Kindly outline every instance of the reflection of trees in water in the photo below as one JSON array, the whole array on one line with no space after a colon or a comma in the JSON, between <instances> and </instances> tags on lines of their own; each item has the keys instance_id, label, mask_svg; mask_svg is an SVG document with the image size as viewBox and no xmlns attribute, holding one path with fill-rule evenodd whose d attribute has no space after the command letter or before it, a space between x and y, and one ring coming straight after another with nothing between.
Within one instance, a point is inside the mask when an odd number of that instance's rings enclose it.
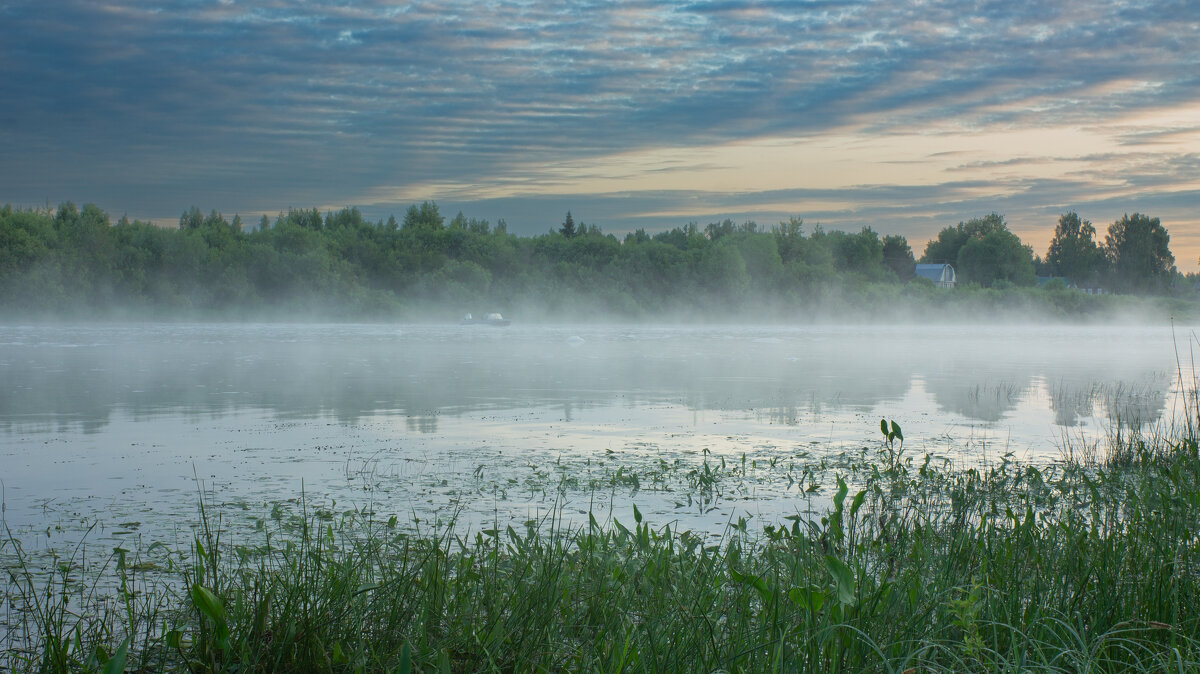
<instances>
[{"instance_id":1,"label":"reflection of trees in water","mask_svg":"<svg viewBox=\"0 0 1200 674\"><path fill-rule=\"evenodd\" d=\"M1098 380L1079 377L1071 378L1062 378L1047 385L1050 406L1054 413L1057 425L1074 426L1080 422L1080 418L1101 414L1112 424L1130 427L1139 427L1158 421L1166 410L1166 403L1172 384L1171 377L1164 371L1144 372L1136 380Z\"/></svg>"},{"instance_id":2,"label":"reflection of trees in water","mask_svg":"<svg viewBox=\"0 0 1200 674\"><path fill-rule=\"evenodd\" d=\"M406 429L411 432L416 432L424 434L429 434L436 433L438 428L438 419L437 415L430 415L426 416L405 416Z\"/></svg>"},{"instance_id":3,"label":"reflection of trees in water","mask_svg":"<svg viewBox=\"0 0 1200 674\"><path fill-rule=\"evenodd\" d=\"M924 374L927 389L942 409L973 419L994 423L1015 411L1022 401L1037 393L1044 383L1048 405L1058 426L1076 426L1082 418L1094 416L1098 409L1112 421L1133 422L1139 425L1158 420L1163 413L1173 379L1161 368L1166 361L1144 351L1131 350L1121 359L1111 358L1112 344L1079 346L1069 343L1045 350L1032 343L1017 345L1030 353L1008 361L997 358L994 351L982 348L970 351L951 349ZM1168 358L1172 355L1165 351L1162 356Z\"/></svg>"},{"instance_id":4,"label":"reflection of trees in water","mask_svg":"<svg viewBox=\"0 0 1200 674\"><path fill-rule=\"evenodd\" d=\"M826 405L815 390L809 390L806 401L802 396L797 399L786 399L786 392L780 392L778 399L765 407L757 409L757 418L774 424L790 426L798 426L802 421L813 422L819 421ZM838 405L840 394L835 394L835 400L829 402L829 406L836 409Z\"/></svg>"},{"instance_id":5,"label":"reflection of trees in water","mask_svg":"<svg viewBox=\"0 0 1200 674\"><path fill-rule=\"evenodd\" d=\"M931 340L924 361L918 365L925 389L942 411L950 412L971 420L993 423L999 421L1015 409L1028 394L1033 381L1047 367L1053 367L1053 362L1034 363L1027 359L1014 359L1009 350L997 344L987 345L976 343L952 343L941 340Z\"/></svg>"},{"instance_id":6,"label":"reflection of trees in water","mask_svg":"<svg viewBox=\"0 0 1200 674\"><path fill-rule=\"evenodd\" d=\"M1098 407L1110 422L1136 427L1159 420L1165 410L1166 399L1170 389L1170 379L1142 372L1136 380L1099 381L1078 376L1061 375L1046 387L1049 408L1053 412L1056 425L1070 427L1079 424L1081 419L1094 416ZM942 381L928 386L940 406L968 418L993 423L1004 418L1037 389L1040 377L1031 374L1020 380L1002 380L994 382Z\"/></svg>"},{"instance_id":7,"label":"reflection of trees in water","mask_svg":"<svg viewBox=\"0 0 1200 674\"><path fill-rule=\"evenodd\" d=\"M52 414L44 410L36 414L36 418L25 417L15 420L11 418L0 418L0 430L7 433L60 434L79 432L85 434L93 434L101 432L109 424L111 411L107 408L98 409L70 414L57 415L50 419L45 419ZM4 409L0 404L0 409Z\"/></svg>"},{"instance_id":8,"label":"reflection of trees in water","mask_svg":"<svg viewBox=\"0 0 1200 674\"><path fill-rule=\"evenodd\" d=\"M797 406L793 405L786 406L770 407L764 410L760 410L759 419L764 418L771 423L780 425L795 426L799 424L801 415Z\"/></svg>"},{"instance_id":9,"label":"reflection of trees in water","mask_svg":"<svg viewBox=\"0 0 1200 674\"><path fill-rule=\"evenodd\" d=\"M805 412L820 413L823 405L870 405L883 398L901 395L907 390L911 369L897 360L887 367L863 367L819 352L789 359L794 351L777 344L760 345L754 351L730 350L720 343L683 347L659 343L567 349L535 343L490 342L482 344L427 343L386 345L290 343L259 341L235 345L198 343L180 345L117 343L91 349L26 349L11 359L3 374L16 386L0 388L0 407L10 428L14 418L39 418L91 428L104 427L117 407L138 418L164 413L224 414L243 408L267 409L288 417L332 414L345 423L384 411L415 417L547 405L560 407L568 421L581 409L610 405L622 397L629 404L680 403L691 408L720 410L777 409L792 423ZM433 423L420 422L415 428L431 428Z\"/></svg>"},{"instance_id":10,"label":"reflection of trees in water","mask_svg":"<svg viewBox=\"0 0 1200 674\"><path fill-rule=\"evenodd\" d=\"M1047 387L1049 406L1055 416L1055 423L1060 426L1070 427L1078 424L1081 417L1092 417L1096 401L1100 393L1101 384L1095 382L1080 384L1059 380L1049 383Z\"/></svg>"},{"instance_id":11,"label":"reflection of trees in water","mask_svg":"<svg viewBox=\"0 0 1200 674\"><path fill-rule=\"evenodd\" d=\"M940 377L936 379L927 379L926 387L943 410L953 412L969 419L987 422L995 422L1001 420L1008 413L1014 410L1029 390L1033 374L1027 374L1018 381L1011 372L1012 379L1002 379L998 381L973 381L964 377Z\"/></svg>"},{"instance_id":12,"label":"reflection of trees in water","mask_svg":"<svg viewBox=\"0 0 1200 674\"><path fill-rule=\"evenodd\" d=\"M1170 385L1165 383L1157 385L1147 382L1139 383L1117 382L1103 389L1103 403L1107 417L1112 423L1129 427L1140 427L1152 423L1161 418L1166 407L1167 391Z\"/></svg>"},{"instance_id":13,"label":"reflection of trees in water","mask_svg":"<svg viewBox=\"0 0 1200 674\"><path fill-rule=\"evenodd\" d=\"M966 400L969 406L968 410L962 414L970 418L995 421L1003 417L1005 413L1014 409L1028 391L1029 383L1020 384L1008 382L1000 382L995 384L977 384L972 388L968 388L966 392Z\"/></svg>"},{"instance_id":14,"label":"reflection of trees in water","mask_svg":"<svg viewBox=\"0 0 1200 674\"><path fill-rule=\"evenodd\" d=\"M345 424L379 412L403 414L413 432L436 432L438 415L539 406L560 407L568 421L589 406L679 404L698 410L752 410L775 423L796 425L831 411L868 408L905 397L917 377L941 409L975 420L996 422L1015 409L1036 381L1045 381L1057 424L1072 425L1100 404L1111 420L1156 419L1163 412L1170 379L1146 378L1147 358L1104 361L1104 381L1093 377L1100 357L1070 345L1050 349L1033 341L1016 345L978 333L970 340L927 339L922 333L898 337L846 330L831 337L799 332L761 344L721 337L730 331L691 332L681 328L672 339L627 340L590 338L576 349L568 347L551 331L527 333L432 331L425 338L365 337L357 327L329 328L321 335L283 339L269 326L241 331L233 326L220 340L195 338L181 330L167 339L157 338L153 329L128 331L105 344L66 349L47 346L6 346L0 357L5 386L0 387L0 427L12 432L44 425L97 432L107 424L115 407L138 419L163 413L219 415L243 408L267 409L288 416L334 415Z\"/></svg>"}]
</instances>

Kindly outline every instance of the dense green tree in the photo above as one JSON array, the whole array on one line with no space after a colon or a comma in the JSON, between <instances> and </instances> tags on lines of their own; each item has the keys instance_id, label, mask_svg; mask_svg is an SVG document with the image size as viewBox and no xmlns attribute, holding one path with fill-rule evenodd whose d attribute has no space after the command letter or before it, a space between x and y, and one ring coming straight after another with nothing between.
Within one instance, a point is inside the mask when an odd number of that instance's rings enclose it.
<instances>
[{"instance_id":1,"label":"dense green tree","mask_svg":"<svg viewBox=\"0 0 1200 674\"><path fill-rule=\"evenodd\" d=\"M469 218L467 226L468 230L473 234L480 236L485 236L491 233L491 229L490 222L486 219Z\"/></svg>"},{"instance_id":2,"label":"dense green tree","mask_svg":"<svg viewBox=\"0 0 1200 674\"><path fill-rule=\"evenodd\" d=\"M1051 267L1053 275L1066 277L1077 284L1085 285L1097 282L1106 272L1107 261L1104 252L1094 240L1096 230L1089 221L1082 220L1076 212L1072 211L1060 216L1044 261Z\"/></svg>"},{"instance_id":3,"label":"dense green tree","mask_svg":"<svg viewBox=\"0 0 1200 674\"><path fill-rule=\"evenodd\" d=\"M697 271L704 287L716 296L726 300L736 300L742 298L749 288L750 280L745 261L736 244L723 242L706 249L701 256Z\"/></svg>"},{"instance_id":4,"label":"dense green tree","mask_svg":"<svg viewBox=\"0 0 1200 674\"><path fill-rule=\"evenodd\" d=\"M798 261L804 263L796 268L803 273L810 283L819 283L823 284L832 282L836 274L833 247L833 236L819 225L814 225L813 230L800 251L801 255Z\"/></svg>"},{"instance_id":5,"label":"dense green tree","mask_svg":"<svg viewBox=\"0 0 1200 674\"><path fill-rule=\"evenodd\" d=\"M593 224L590 225L581 221L577 226L577 236L590 237L600 237L604 236L602 229L599 225Z\"/></svg>"},{"instance_id":6,"label":"dense green tree","mask_svg":"<svg viewBox=\"0 0 1200 674\"><path fill-rule=\"evenodd\" d=\"M701 232L697 223L692 222L681 228L677 227L668 231L659 233L652 236L653 240L669 244L681 250L700 249L706 248L710 240Z\"/></svg>"},{"instance_id":7,"label":"dense green tree","mask_svg":"<svg viewBox=\"0 0 1200 674\"><path fill-rule=\"evenodd\" d=\"M277 221L275 226L263 233L261 239L269 243L276 249L280 251L298 254L303 254L318 250L323 247L326 240L320 231L312 226L312 219L292 210L287 216Z\"/></svg>"},{"instance_id":8,"label":"dense green tree","mask_svg":"<svg viewBox=\"0 0 1200 674\"><path fill-rule=\"evenodd\" d=\"M222 214L213 209L208 216L205 217L203 224L204 227L221 227L226 228L230 227L230 223L226 220Z\"/></svg>"},{"instance_id":9,"label":"dense green tree","mask_svg":"<svg viewBox=\"0 0 1200 674\"><path fill-rule=\"evenodd\" d=\"M899 235L888 235L883 238L882 242L883 246L882 250L883 264L895 274L898 279L906 281L914 277L915 270L915 260L913 252L907 241L906 237Z\"/></svg>"},{"instance_id":10,"label":"dense green tree","mask_svg":"<svg viewBox=\"0 0 1200 674\"><path fill-rule=\"evenodd\" d=\"M851 234L840 232L830 232L835 268L842 272L851 271L870 277L876 277L882 269L883 257L883 242L879 239L878 234L868 227L864 227L858 234Z\"/></svg>"},{"instance_id":11,"label":"dense green tree","mask_svg":"<svg viewBox=\"0 0 1200 674\"><path fill-rule=\"evenodd\" d=\"M624 244L643 244L652 241L650 236L644 229L640 228L632 232L627 233L625 238L623 241Z\"/></svg>"},{"instance_id":12,"label":"dense green tree","mask_svg":"<svg viewBox=\"0 0 1200 674\"><path fill-rule=\"evenodd\" d=\"M287 214L281 217L285 223L291 226L310 230L319 231L324 229L325 220L317 208L308 209L297 209L289 208Z\"/></svg>"},{"instance_id":13,"label":"dense green tree","mask_svg":"<svg viewBox=\"0 0 1200 674\"><path fill-rule=\"evenodd\" d=\"M777 226L772 228L771 233L776 241L776 246L782 260L786 262L802 257L801 251L805 241L803 233L803 219L793 216L786 221L781 221Z\"/></svg>"},{"instance_id":14,"label":"dense green tree","mask_svg":"<svg viewBox=\"0 0 1200 674\"><path fill-rule=\"evenodd\" d=\"M0 211L0 279L28 272L31 266L40 260L47 260L56 244L56 235L51 220L43 212L16 210L6 205Z\"/></svg>"},{"instance_id":15,"label":"dense green tree","mask_svg":"<svg viewBox=\"0 0 1200 674\"><path fill-rule=\"evenodd\" d=\"M1158 219L1135 213L1124 217L1109 226L1105 241L1105 254L1111 266L1111 278L1113 286L1119 290L1138 292L1158 292L1167 289L1176 272L1173 255L1169 248L1169 235Z\"/></svg>"},{"instance_id":16,"label":"dense green tree","mask_svg":"<svg viewBox=\"0 0 1200 674\"><path fill-rule=\"evenodd\" d=\"M412 205L406 211L403 223L404 229L437 230L444 229L444 218L440 213L436 203L429 201L425 201L420 206Z\"/></svg>"},{"instance_id":17,"label":"dense green tree","mask_svg":"<svg viewBox=\"0 0 1200 674\"><path fill-rule=\"evenodd\" d=\"M1060 275L1055 266L1051 264L1036 254L1033 261L1036 276L1041 277Z\"/></svg>"},{"instance_id":18,"label":"dense green tree","mask_svg":"<svg viewBox=\"0 0 1200 674\"><path fill-rule=\"evenodd\" d=\"M960 250L973 238L982 238L993 232L1009 230L1002 216L996 213L992 213L986 216L958 223L956 227L948 227L940 231L937 238L928 242L921 259L921 263L942 263L957 264Z\"/></svg>"},{"instance_id":19,"label":"dense green tree","mask_svg":"<svg viewBox=\"0 0 1200 674\"><path fill-rule=\"evenodd\" d=\"M949 263L954 265L960 282L972 282L988 287L1000 281L1017 285L1031 285L1036 282L1032 249L1022 244L1019 238L1009 230L1003 217L995 212L986 216L958 223L956 227L947 227L940 232L937 238L929 242L921 259L922 263Z\"/></svg>"},{"instance_id":20,"label":"dense green tree","mask_svg":"<svg viewBox=\"0 0 1200 674\"><path fill-rule=\"evenodd\" d=\"M214 210L204 220L203 224L198 228L186 230L188 233L194 235L198 234L204 239L209 249L215 251L228 252L237 247L240 240L240 231L229 222L219 213Z\"/></svg>"},{"instance_id":21,"label":"dense green tree","mask_svg":"<svg viewBox=\"0 0 1200 674\"><path fill-rule=\"evenodd\" d=\"M746 270L754 286L758 289L765 289L774 287L781 281L784 272L782 260L779 254L775 237L748 234L743 236L736 246L744 262Z\"/></svg>"},{"instance_id":22,"label":"dense green tree","mask_svg":"<svg viewBox=\"0 0 1200 674\"><path fill-rule=\"evenodd\" d=\"M577 234L575 223L570 211L568 211L562 224L559 231L565 238L574 238Z\"/></svg>"},{"instance_id":23,"label":"dense green tree","mask_svg":"<svg viewBox=\"0 0 1200 674\"><path fill-rule=\"evenodd\" d=\"M114 273L116 265L116 248L109 231L111 227L108 215L94 204L86 204L81 211L72 203L68 202L60 206L54 217L54 225L60 247L58 252L62 261L68 263L67 268L72 269L69 277L63 279L63 287L69 293L73 293L76 299L88 305L96 305L111 301L114 288Z\"/></svg>"},{"instance_id":24,"label":"dense green tree","mask_svg":"<svg viewBox=\"0 0 1200 674\"><path fill-rule=\"evenodd\" d=\"M786 307L852 299L874 306L895 296L897 277L912 271L912 252L903 236L880 237L869 227L854 233L827 231L817 224L806 237L802 220L793 217L764 233L752 221L736 226L730 219L701 228L696 222L652 235L640 230L620 240L580 221L569 238L556 230L534 238L509 235L504 220L494 226L458 213L447 228L433 201L407 210L403 228L393 219L368 222L355 207L322 214L318 209L291 209L247 232L217 211L191 207L180 216L179 227L165 228L123 217L115 226L97 206L66 203L53 211L0 208L0 311L65 311L99 314L118 307L197 312L261 311L377 312L402 305L457 313L492 305L501 310L519 301L546 308L613 310L629 316L718 307L737 312L749 305ZM939 245L957 246L956 262L961 280L985 285L1032 284L1030 252L996 214L946 229L925 251L935 255ZM1111 227L1106 246L1123 275L1118 290L1162 290L1175 276L1164 230L1157 221L1136 214ZM1086 223L1064 216L1058 239L1087 238ZM921 294L925 289L913 287L902 292Z\"/></svg>"},{"instance_id":25,"label":"dense green tree","mask_svg":"<svg viewBox=\"0 0 1200 674\"><path fill-rule=\"evenodd\" d=\"M1031 248L1022 244L1019 238L1009 230L993 230L981 236L972 236L959 252L957 270L959 281L977 283L985 287L990 287L1002 282L1020 286L1034 285L1036 281Z\"/></svg>"},{"instance_id":26,"label":"dense green tree","mask_svg":"<svg viewBox=\"0 0 1200 674\"><path fill-rule=\"evenodd\" d=\"M165 253L170 238L178 238L178 233L157 227L152 224L135 221L131 222L124 216L112 230L113 241L118 251L117 265L121 272L119 287L124 296L137 303L156 303L168 300L175 293L175 285L170 278L170 270L165 267Z\"/></svg>"},{"instance_id":27,"label":"dense green tree","mask_svg":"<svg viewBox=\"0 0 1200 674\"><path fill-rule=\"evenodd\" d=\"M197 206L192 206L180 216L179 229L198 229L202 227L204 223L204 216L201 210Z\"/></svg>"},{"instance_id":28,"label":"dense green tree","mask_svg":"<svg viewBox=\"0 0 1200 674\"><path fill-rule=\"evenodd\" d=\"M643 308L659 311L665 309L672 303L676 292L689 287L689 271L688 254L677 247L660 241L649 241L624 245L620 258L614 261L612 269L620 288L631 295Z\"/></svg>"},{"instance_id":29,"label":"dense green tree","mask_svg":"<svg viewBox=\"0 0 1200 674\"><path fill-rule=\"evenodd\" d=\"M723 237L734 233L736 225L731 219L726 219L719 223L711 223L705 227L704 232L707 238L711 241L717 241Z\"/></svg>"},{"instance_id":30,"label":"dense green tree","mask_svg":"<svg viewBox=\"0 0 1200 674\"><path fill-rule=\"evenodd\" d=\"M325 218L325 225L326 229L350 229L359 230L367 226L366 222L363 218L361 213L357 207L348 207L334 213L327 214Z\"/></svg>"},{"instance_id":31,"label":"dense green tree","mask_svg":"<svg viewBox=\"0 0 1200 674\"><path fill-rule=\"evenodd\" d=\"M451 260L421 281L429 296L459 307L469 308L482 297L487 295L492 280L490 272L474 262L469 261Z\"/></svg>"}]
</instances>

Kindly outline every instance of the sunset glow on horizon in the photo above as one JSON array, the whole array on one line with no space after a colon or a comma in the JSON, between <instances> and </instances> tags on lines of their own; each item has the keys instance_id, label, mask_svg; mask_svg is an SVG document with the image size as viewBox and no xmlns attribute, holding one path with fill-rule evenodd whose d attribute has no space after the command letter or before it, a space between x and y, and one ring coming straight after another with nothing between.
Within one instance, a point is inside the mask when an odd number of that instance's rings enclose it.
<instances>
[{"instance_id":1,"label":"sunset glow on horizon","mask_svg":"<svg viewBox=\"0 0 1200 674\"><path fill-rule=\"evenodd\" d=\"M252 218L292 208L357 206L372 220L400 214L413 202L436 200L444 213L507 221L510 233L539 234L557 226L566 212L615 234L731 219L769 226L793 216L827 228L906 235L917 253L941 228L995 211L1042 256L1059 215L1073 209L1103 232L1126 212L1161 218L1181 271L1197 271L1200 242L1200 4L1071 1L1044 6L997 2L752 1L517 3L281 3L265 0L54 2L11 0L0 4L9 39L0 48L0 79L13 96L0 115L0 202L31 208L61 202L94 203L113 214L171 223L189 206Z\"/></svg>"}]
</instances>

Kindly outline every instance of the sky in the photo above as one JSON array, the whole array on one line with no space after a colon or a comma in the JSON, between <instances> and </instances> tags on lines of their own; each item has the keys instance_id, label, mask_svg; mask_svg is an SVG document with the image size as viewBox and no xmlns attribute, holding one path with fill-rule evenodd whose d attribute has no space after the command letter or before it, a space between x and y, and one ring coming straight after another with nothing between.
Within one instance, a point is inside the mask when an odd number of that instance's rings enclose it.
<instances>
[{"instance_id":1,"label":"sky","mask_svg":"<svg viewBox=\"0 0 1200 674\"><path fill-rule=\"evenodd\" d=\"M1059 215L1073 209L1101 232L1125 213L1141 212L1162 219L1181 271L1196 271L1200 254L1200 1L1154 1L870 0L623 2L496 0L401 3L359 0L0 0L0 202L22 207L93 202L113 215L173 224L191 205L251 221L294 207L333 210L356 205L370 220L402 215L410 204L434 199L444 214L506 221L510 232L529 236L557 228L566 214L615 234L731 220L770 226L794 216L824 228L906 235L917 253L944 227L996 211L1042 256Z\"/></svg>"}]
</instances>

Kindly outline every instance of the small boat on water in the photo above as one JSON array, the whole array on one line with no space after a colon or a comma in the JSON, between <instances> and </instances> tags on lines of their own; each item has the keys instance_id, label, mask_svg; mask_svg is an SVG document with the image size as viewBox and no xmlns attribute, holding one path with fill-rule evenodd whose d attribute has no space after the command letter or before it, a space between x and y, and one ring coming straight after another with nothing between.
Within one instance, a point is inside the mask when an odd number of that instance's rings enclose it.
<instances>
[{"instance_id":1,"label":"small boat on water","mask_svg":"<svg viewBox=\"0 0 1200 674\"><path fill-rule=\"evenodd\" d=\"M460 322L461 325L479 325L506 326L510 325L511 321L505 318L499 313L489 313L483 318L476 318L468 312Z\"/></svg>"}]
</instances>

